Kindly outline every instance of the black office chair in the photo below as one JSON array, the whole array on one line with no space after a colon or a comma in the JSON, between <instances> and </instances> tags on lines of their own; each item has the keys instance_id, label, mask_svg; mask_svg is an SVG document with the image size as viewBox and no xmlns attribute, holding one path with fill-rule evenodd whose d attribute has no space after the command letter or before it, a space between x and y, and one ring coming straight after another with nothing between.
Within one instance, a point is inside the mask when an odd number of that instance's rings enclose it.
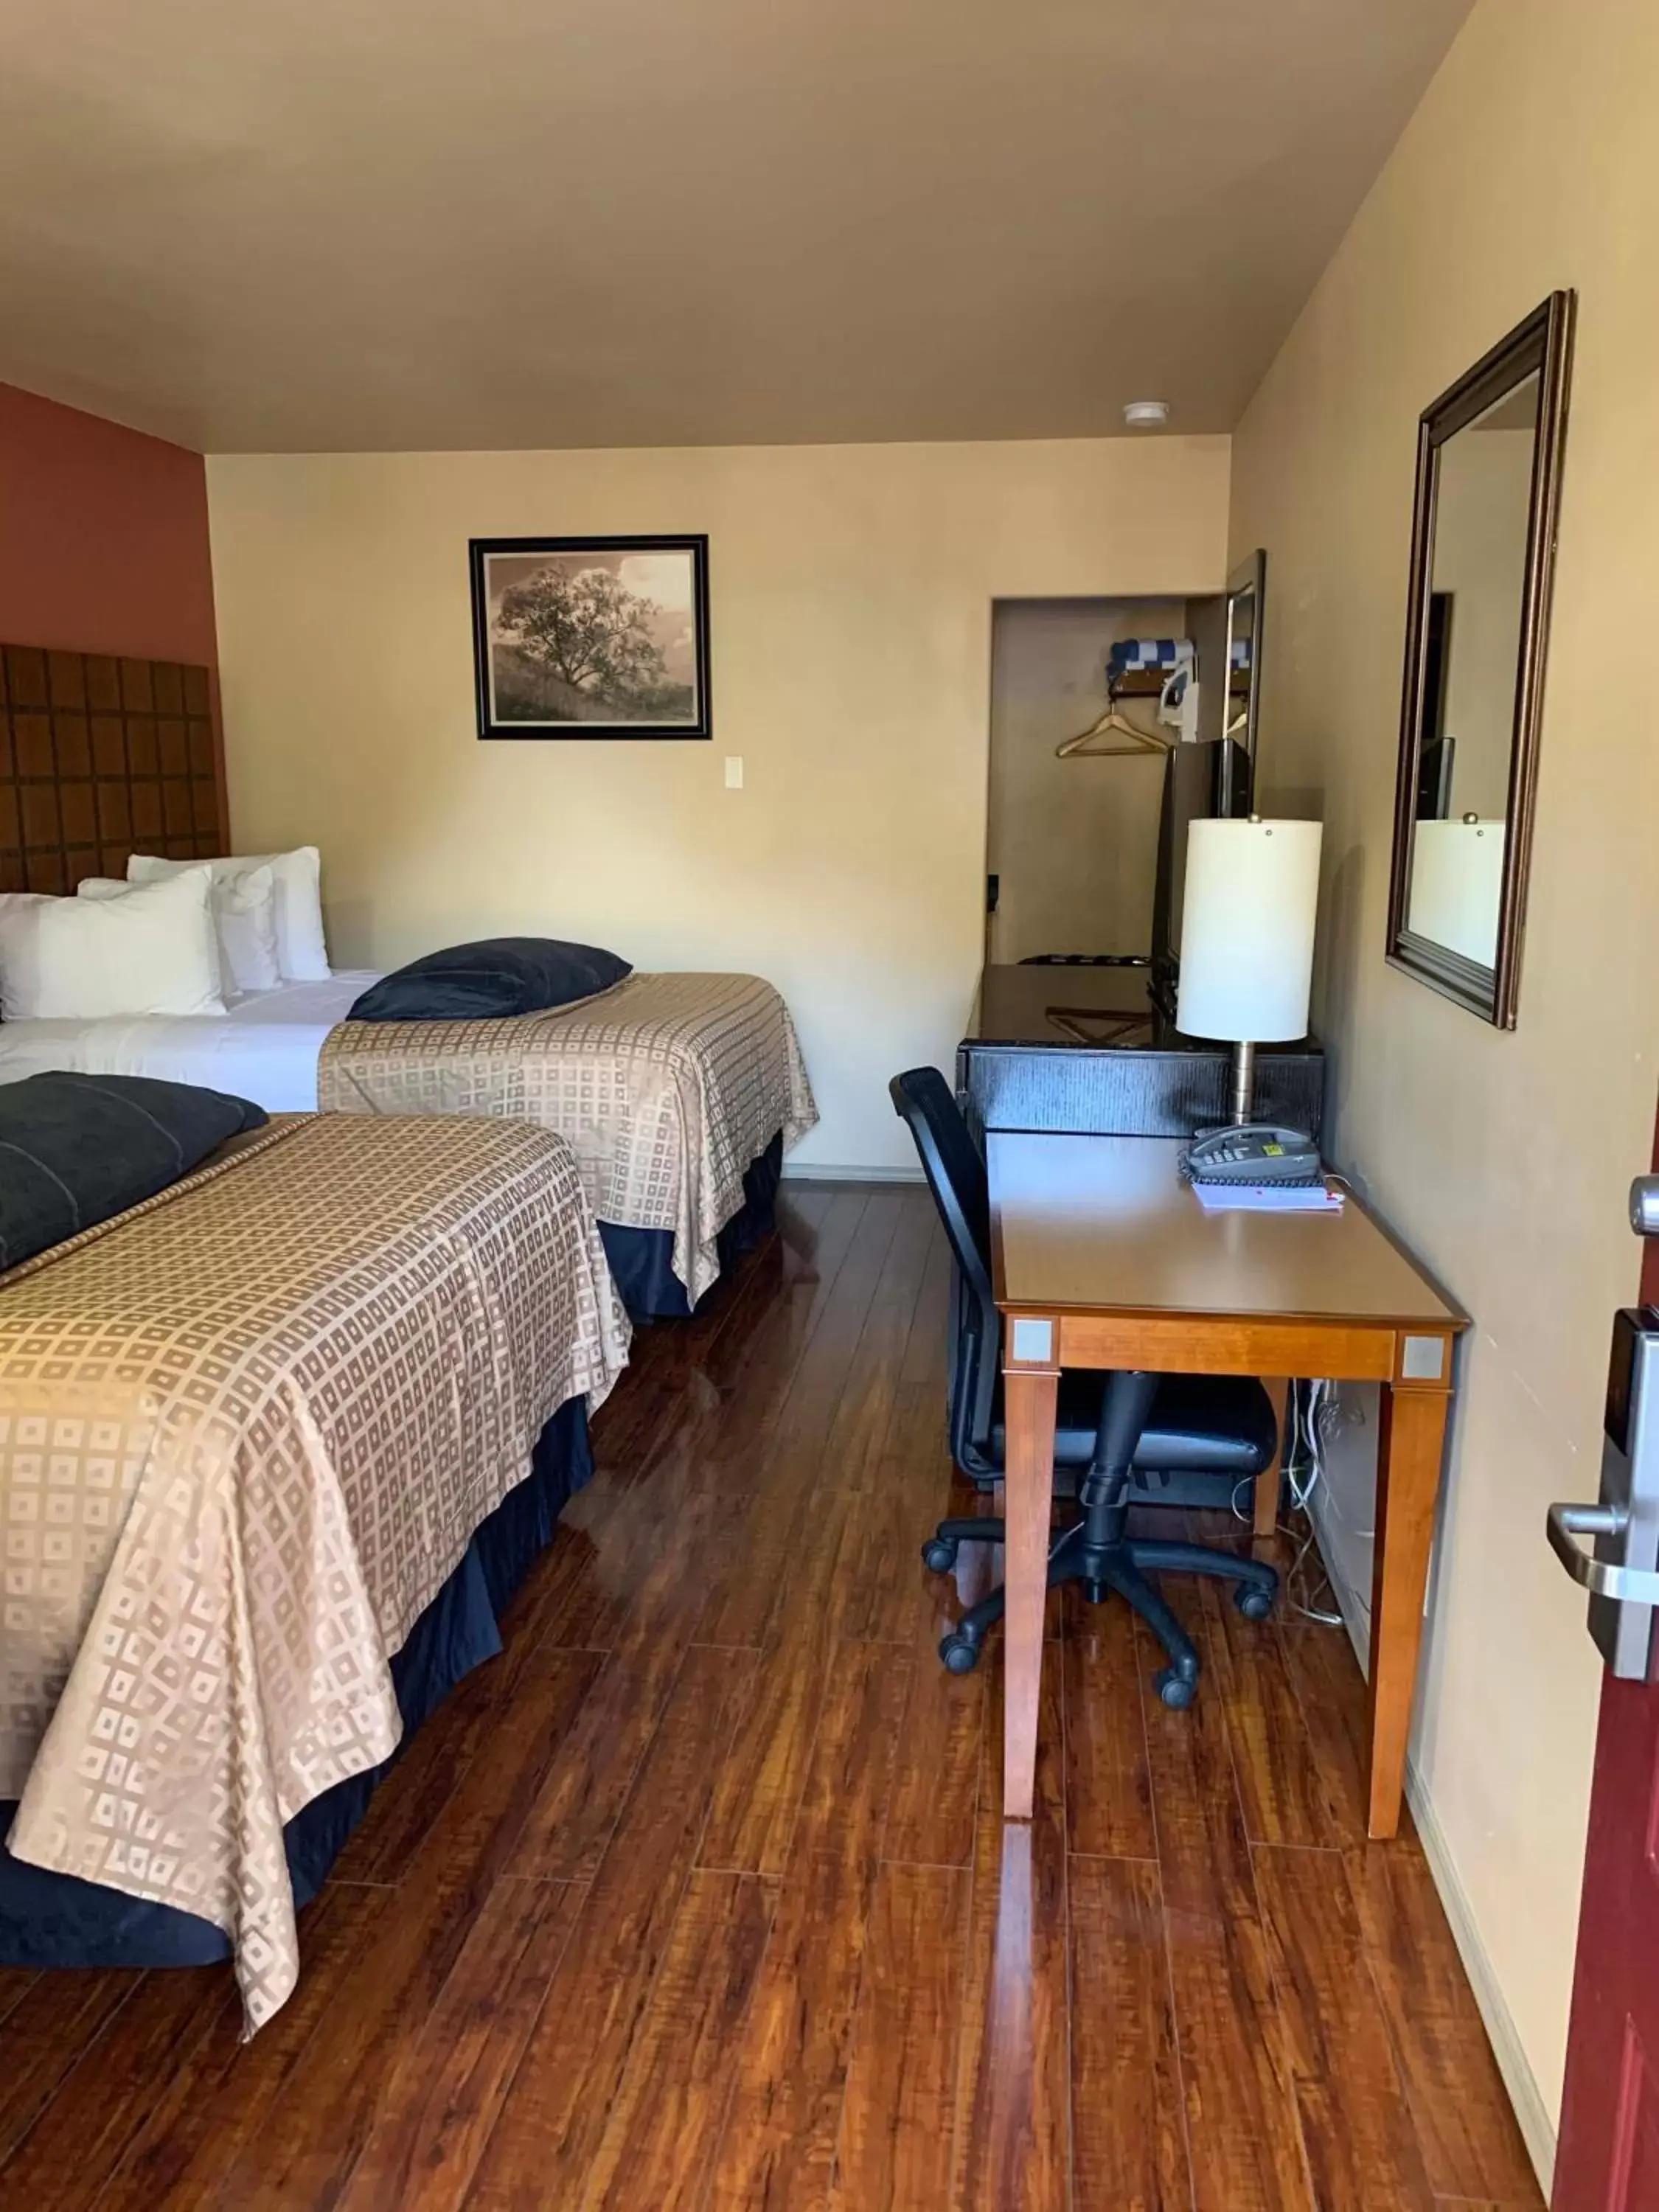
<instances>
[{"instance_id":1,"label":"black office chair","mask_svg":"<svg viewBox=\"0 0 1659 2212\"><path fill-rule=\"evenodd\" d=\"M1129 1539L1125 1530L1129 1504L1181 1474L1225 1476L1235 1488L1271 1466L1279 1443L1273 1407L1261 1383L1249 1379L1070 1370L1060 1374L1056 1429L1055 1468L1083 1469L1078 1493L1085 1517L1051 1544L1048 1583L1080 1581L1091 1603L1115 1589L1150 1625L1170 1659L1156 1680L1162 1701L1177 1710L1192 1703L1201 1665L1197 1650L1146 1573L1166 1569L1231 1580L1238 1609L1252 1620L1267 1617L1279 1589L1273 1568L1235 1554L1186 1543ZM992 1291L988 1188L984 1163L951 1089L937 1069L918 1068L893 1078L889 1091L914 1139L956 1260L949 1406L950 1446L957 1468L982 1487L1001 1475L1006 1443L1001 1404L1001 1321ZM985 1632L1005 1610L1000 1587L964 1613L939 1646L945 1665L958 1674L975 1667ZM930 1571L948 1572L963 1540L1002 1541L1004 1523L994 1516L943 1520L922 1551Z\"/></svg>"}]
</instances>

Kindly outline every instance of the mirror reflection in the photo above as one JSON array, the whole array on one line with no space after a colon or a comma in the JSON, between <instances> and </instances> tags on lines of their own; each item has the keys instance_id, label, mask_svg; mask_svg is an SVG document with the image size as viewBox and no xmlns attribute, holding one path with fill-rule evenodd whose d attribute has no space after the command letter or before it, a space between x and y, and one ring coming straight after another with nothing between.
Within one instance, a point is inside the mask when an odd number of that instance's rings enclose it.
<instances>
[{"instance_id":1,"label":"mirror reflection","mask_svg":"<svg viewBox=\"0 0 1659 2212\"><path fill-rule=\"evenodd\" d=\"M1437 456L1419 740L1407 922L1413 934L1490 970L1497 962L1526 581L1528 529L1541 384L1536 370L1441 444Z\"/></svg>"},{"instance_id":2,"label":"mirror reflection","mask_svg":"<svg viewBox=\"0 0 1659 2212\"><path fill-rule=\"evenodd\" d=\"M1229 599L1228 671L1224 727L1226 737L1248 744L1253 681L1252 649L1255 620L1255 597L1253 590L1235 592Z\"/></svg>"},{"instance_id":3,"label":"mirror reflection","mask_svg":"<svg viewBox=\"0 0 1659 2212\"><path fill-rule=\"evenodd\" d=\"M1265 585L1266 555L1259 549L1230 576L1225 603L1224 678L1219 715L1211 712L1211 726L1219 735L1215 812L1224 815L1248 814L1252 805L1260 674L1262 600Z\"/></svg>"}]
</instances>

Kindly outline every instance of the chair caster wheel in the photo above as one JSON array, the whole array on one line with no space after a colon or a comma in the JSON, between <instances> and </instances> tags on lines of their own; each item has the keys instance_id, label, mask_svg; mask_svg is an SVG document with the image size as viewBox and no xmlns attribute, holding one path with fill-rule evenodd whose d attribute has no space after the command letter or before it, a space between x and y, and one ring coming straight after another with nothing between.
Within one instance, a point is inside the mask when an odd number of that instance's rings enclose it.
<instances>
[{"instance_id":1,"label":"chair caster wheel","mask_svg":"<svg viewBox=\"0 0 1659 2212\"><path fill-rule=\"evenodd\" d=\"M941 1659L947 1670L955 1674L962 1675L971 1672L976 1665L979 1655L979 1645L964 1636L953 1632L943 1638L939 1648Z\"/></svg>"},{"instance_id":2,"label":"chair caster wheel","mask_svg":"<svg viewBox=\"0 0 1659 2212\"><path fill-rule=\"evenodd\" d=\"M1234 1601L1237 1610L1246 1619L1252 1621L1263 1621L1270 1616L1274 1604L1274 1593L1255 1585L1241 1584L1236 1589Z\"/></svg>"},{"instance_id":3,"label":"chair caster wheel","mask_svg":"<svg viewBox=\"0 0 1659 2212\"><path fill-rule=\"evenodd\" d=\"M1155 1677L1155 1686L1162 1703L1168 1708L1176 1711L1187 1710L1193 1704L1197 1690L1197 1681L1179 1674L1172 1668L1165 1668Z\"/></svg>"},{"instance_id":4,"label":"chair caster wheel","mask_svg":"<svg viewBox=\"0 0 1659 2212\"><path fill-rule=\"evenodd\" d=\"M935 1537L924 1543L921 1551L922 1562L928 1571L934 1573L947 1573L956 1565L959 1548L956 1540Z\"/></svg>"}]
</instances>

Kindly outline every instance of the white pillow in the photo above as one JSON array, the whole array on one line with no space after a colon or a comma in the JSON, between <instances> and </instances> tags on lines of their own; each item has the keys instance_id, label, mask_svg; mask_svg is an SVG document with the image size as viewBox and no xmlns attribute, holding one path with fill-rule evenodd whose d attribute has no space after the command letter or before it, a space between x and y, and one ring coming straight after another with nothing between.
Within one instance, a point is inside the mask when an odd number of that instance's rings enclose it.
<instances>
[{"instance_id":1,"label":"white pillow","mask_svg":"<svg viewBox=\"0 0 1659 2212\"><path fill-rule=\"evenodd\" d=\"M222 857L204 861L177 861L142 854L130 855L126 870L130 883L149 883L198 866L210 868L216 879L269 866L273 875L277 958L282 981L326 980L330 975L320 901L320 865L318 848L304 847L285 854Z\"/></svg>"},{"instance_id":2,"label":"white pillow","mask_svg":"<svg viewBox=\"0 0 1659 2212\"><path fill-rule=\"evenodd\" d=\"M231 972L237 992L272 989L283 981L280 957L276 872L269 864L216 878L211 904L222 958Z\"/></svg>"},{"instance_id":3,"label":"white pillow","mask_svg":"<svg viewBox=\"0 0 1659 2212\"><path fill-rule=\"evenodd\" d=\"M75 896L94 901L105 902L127 896L136 887L124 878L83 878L77 885ZM234 989L216 928L213 933L215 988L222 1000L227 998ZM210 916L212 916L213 892L210 887Z\"/></svg>"},{"instance_id":4,"label":"white pillow","mask_svg":"<svg viewBox=\"0 0 1659 2212\"><path fill-rule=\"evenodd\" d=\"M210 903L211 877L204 866L163 883L131 888L117 897L46 898L37 904L0 909L0 1011L7 1020L33 1018L94 1019L146 1015L224 1015Z\"/></svg>"},{"instance_id":5,"label":"white pillow","mask_svg":"<svg viewBox=\"0 0 1659 2212\"><path fill-rule=\"evenodd\" d=\"M277 954L274 873L268 865L234 873L227 872L213 878L210 903L216 943L221 995L275 988L283 981ZM100 900L126 895L133 886L125 880L89 877L77 885L77 895Z\"/></svg>"}]
</instances>

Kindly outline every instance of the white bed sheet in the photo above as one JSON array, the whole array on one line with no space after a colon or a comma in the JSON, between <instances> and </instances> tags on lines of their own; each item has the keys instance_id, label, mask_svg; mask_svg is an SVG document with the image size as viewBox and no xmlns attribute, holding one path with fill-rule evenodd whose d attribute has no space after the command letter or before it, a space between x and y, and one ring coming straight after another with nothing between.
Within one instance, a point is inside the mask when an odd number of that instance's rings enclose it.
<instances>
[{"instance_id":1,"label":"white bed sheet","mask_svg":"<svg viewBox=\"0 0 1659 2212\"><path fill-rule=\"evenodd\" d=\"M368 971L340 972L324 981L290 983L233 1000L222 1017L0 1021L0 1084L50 1070L144 1076L209 1087L244 1097L273 1112L315 1111L317 1105L317 1069L323 1041L376 975Z\"/></svg>"}]
</instances>

